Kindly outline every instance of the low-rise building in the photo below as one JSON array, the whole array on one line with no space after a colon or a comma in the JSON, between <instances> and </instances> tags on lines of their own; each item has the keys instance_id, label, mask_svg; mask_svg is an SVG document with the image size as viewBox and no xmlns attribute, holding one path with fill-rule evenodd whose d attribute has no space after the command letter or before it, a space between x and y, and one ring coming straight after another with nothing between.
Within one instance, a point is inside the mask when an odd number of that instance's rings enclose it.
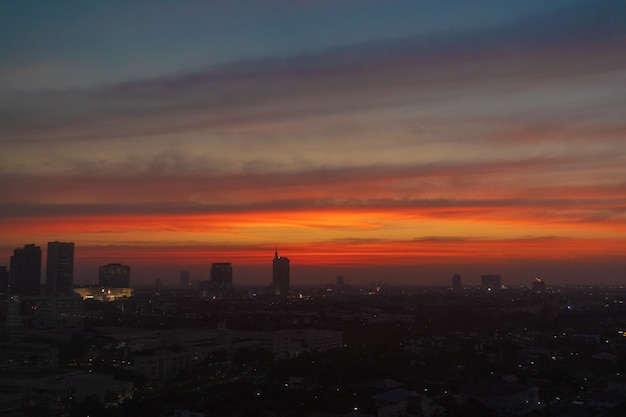
<instances>
[{"instance_id":1,"label":"low-rise building","mask_svg":"<svg viewBox=\"0 0 626 417\"><path fill-rule=\"evenodd\" d=\"M168 348L144 351L136 354L134 360L134 371L143 375L150 381L165 381L177 377L182 371L191 367L193 363L197 362L199 358L187 350L176 350Z\"/></svg>"}]
</instances>

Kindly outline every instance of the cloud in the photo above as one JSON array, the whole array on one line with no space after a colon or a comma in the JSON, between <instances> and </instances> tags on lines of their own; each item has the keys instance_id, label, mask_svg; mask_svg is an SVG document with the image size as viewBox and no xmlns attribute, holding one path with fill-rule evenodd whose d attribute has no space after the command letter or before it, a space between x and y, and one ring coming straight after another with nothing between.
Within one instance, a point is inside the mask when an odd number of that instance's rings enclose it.
<instances>
[{"instance_id":1,"label":"cloud","mask_svg":"<svg viewBox=\"0 0 626 417\"><path fill-rule=\"evenodd\" d=\"M615 17L625 10L623 4L610 1L579 6L501 27L363 43L330 49L324 52L240 61L173 75L80 89L2 93L0 100L0 225L3 242L64 236L95 247L128 243L153 247L189 246L198 258L204 247L214 251L229 245L260 259L255 250L277 240L293 246L296 254L310 260L323 253L327 262L348 263L368 262L379 255L390 262L421 262L429 257L448 260L492 257L539 256L554 248L555 256L602 252L594 242L601 242L611 254L622 248L626 205L624 121L624 24Z\"/></svg>"},{"instance_id":2,"label":"cloud","mask_svg":"<svg viewBox=\"0 0 626 417\"><path fill-rule=\"evenodd\" d=\"M625 68L626 60L622 54L613 53L622 45L625 29L614 17L624 5L608 2L590 7L558 11L558 21L553 15L525 20L516 24L466 32L372 42L335 48L323 53L242 61L174 76L127 82L97 89L52 93L47 100L44 94L25 94L12 97L10 110L0 108L0 115L7 112L31 119L29 125L9 123L3 129L14 134L14 140L33 139L33 128L45 129L53 137L57 128L65 138L105 139L201 129L220 129L305 118L325 117L340 112L364 111L373 107L404 106L411 100L428 100L431 106L471 93L508 90L513 91L550 81L576 78Z\"/></svg>"}]
</instances>

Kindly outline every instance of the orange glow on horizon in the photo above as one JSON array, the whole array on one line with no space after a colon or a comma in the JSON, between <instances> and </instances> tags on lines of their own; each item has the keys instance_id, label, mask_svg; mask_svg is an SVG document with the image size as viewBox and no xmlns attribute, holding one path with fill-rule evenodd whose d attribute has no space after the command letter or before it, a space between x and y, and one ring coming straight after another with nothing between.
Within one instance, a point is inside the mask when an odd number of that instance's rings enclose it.
<instances>
[{"instance_id":1,"label":"orange glow on horizon","mask_svg":"<svg viewBox=\"0 0 626 417\"><path fill-rule=\"evenodd\" d=\"M491 208L487 211L474 207L455 207L449 209L393 207L373 209L368 208L192 214L61 216L57 217L17 218L3 225L3 232L0 243L7 259L13 248L29 243L43 245L50 240L75 241L77 259L94 264L115 260L137 265L205 265L208 259L250 265L266 265L276 245L297 265L420 265L503 263L527 259L542 260L570 260L593 258L620 258L626 251L626 240L612 222L600 226L596 223L572 222L546 217L542 219L532 214L518 215L526 209L495 210Z\"/></svg>"}]
</instances>

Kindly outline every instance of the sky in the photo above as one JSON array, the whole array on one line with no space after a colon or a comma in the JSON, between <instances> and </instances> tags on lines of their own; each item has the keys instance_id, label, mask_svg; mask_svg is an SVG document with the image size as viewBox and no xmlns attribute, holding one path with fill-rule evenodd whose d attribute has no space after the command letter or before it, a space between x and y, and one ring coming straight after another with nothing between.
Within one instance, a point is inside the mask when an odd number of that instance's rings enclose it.
<instances>
[{"instance_id":1,"label":"sky","mask_svg":"<svg viewBox=\"0 0 626 417\"><path fill-rule=\"evenodd\" d=\"M177 282L180 270L190 270L192 280L208 280L211 262L233 262L234 285L268 285L271 280L271 263L275 250L291 259L291 285L324 284L343 274L347 283L389 282L393 284L450 285L452 275L459 272L465 285L478 284L481 274L501 273L504 285L529 284L538 276L549 284L626 284L626 3L620 0L566 1L263 0L221 1L0 1L0 265L7 265L14 249L32 242L44 248L52 240L75 242L75 283L97 282L97 266L109 263L129 264L132 283Z\"/></svg>"}]
</instances>

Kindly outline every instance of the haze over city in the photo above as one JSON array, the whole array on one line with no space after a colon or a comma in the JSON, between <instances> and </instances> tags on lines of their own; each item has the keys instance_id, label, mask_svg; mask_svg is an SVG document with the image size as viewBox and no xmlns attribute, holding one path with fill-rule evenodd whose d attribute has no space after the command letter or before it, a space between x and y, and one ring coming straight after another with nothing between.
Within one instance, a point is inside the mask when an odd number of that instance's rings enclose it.
<instances>
[{"instance_id":1,"label":"haze over city","mask_svg":"<svg viewBox=\"0 0 626 417\"><path fill-rule=\"evenodd\" d=\"M448 284L454 272L462 275L466 284L477 284L482 273L500 273L504 284L530 283L537 276L551 284L622 283L626 275L626 3L622 1L467 2L363 1L269 1L257 2L171 2L159 1L59 3L43 2L0 2L0 223L0 265L6 264L14 249L32 243L44 247L50 241L75 242L74 282L96 281L98 266L114 262L131 265L133 284L150 283L157 277L174 282L181 270L190 270L194 279L206 279L211 262L232 262L235 284L269 284L275 247L291 260L291 284L321 284L343 274L348 282L385 281L402 284Z\"/></svg>"}]
</instances>

